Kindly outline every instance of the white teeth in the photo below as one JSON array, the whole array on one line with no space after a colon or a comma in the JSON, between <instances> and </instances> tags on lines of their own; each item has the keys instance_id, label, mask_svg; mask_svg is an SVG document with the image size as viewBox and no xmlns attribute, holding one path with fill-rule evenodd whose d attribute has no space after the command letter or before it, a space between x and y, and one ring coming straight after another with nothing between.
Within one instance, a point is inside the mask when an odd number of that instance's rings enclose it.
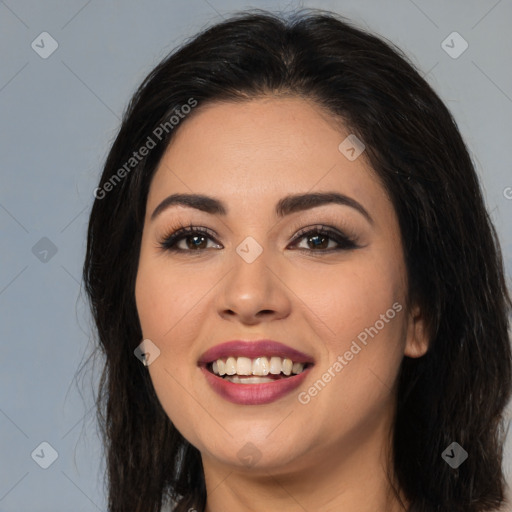
<instances>
[{"instance_id":1,"label":"white teeth","mask_svg":"<svg viewBox=\"0 0 512 512\"><path fill-rule=\"evenodd\" d=\"M236 359L233 357L228 357L228 358L225 364L225 373L228 375L232 375L236 374L236 368L237 364L236 363Z\"/></svg>"},{"instance_id":2,"label":"white teeth","mask_svg":"<svg viewBox=\"0 0 512 512\"><path fill-rule=\"evenodd\" d=\"M219 359L212 363L212 370L214 374L222 376L226 375L231 376L237 375L248 376L252 375L257 376L278 375L282 373L287 376L294 374L300 374L304 369L305 363L294 362L290 359L273 356L270 358L263 356L252 359L245 357L228 357L227 360ZM270 380L274 380L269 377L266 379L257 379L256 383ZM253 383L251 379L241 379L245 383ZM238 380L228 379L234 382L238 382Z\"/></svg>"},{"instance_id":3,"label":"white teeth","mask_svg":"<svg viewBox=\"0 0 512 512\"><path fill-rule=\"evenodd\" d=\"M281 373L282 365L282 361L280 357L275 357L275 356L270 358L270 373L273 374L277 375L277 374Z\"/></svg>"},{"instance_id":4,"label":"white teeth","mask_svg":"<svg viewBox=\"0 0 512 512\"><path fill-rule=\"evenodd\" d=\"M292 369L292 373L297 374L301 373L303 371L304 365L303 363L293 363Z\"/></svg>"},{"instance_id":5,"label":"white teeth","mask_svg":"<svg viewBox=\"0 0 512 512\"><path fill-rule=\"evenodd\" d=\"M236 376L230 376L225 378L225 380L227 380L233 383L244 384L258 384L266 382L272 382L276 379L273 379L269 377L260 376L250 377L241 378L235 375Z\"/></svg>"},{"instance_id":6,"label":"white teeth","mask_svg":"<svg viewBox=\"0 0 512 512\"><path fill-rule=\"evenodd\" d=\"M293 364L292 360L288 359L284 359L282 365L282 371L285 375L289 376L291 374L293 366Z\"/></svg>"},{"instance_id":7,"label":"white teeth","mask_svg":"<svg viewBox=\"0 0 512 512\"><path fill-rule=\"evenodd\" d=\"M252 364L252 374L254 375L263 376L268 375L269 371L269 363L267 358L265 357L258 357L260 358L256 358Z\"/></svg>"},{"instance_id":8,"label":"white teeth","mask_svg":"<svg viewBox=\"0 0 512 512\"><path fill-rule=\"evenodd\" d=\"M252 362L250 358L244 357L239 357L237 358L236 367L236 373L239 375L251 375L252 373Z\"/></svg>"}]
</instances>

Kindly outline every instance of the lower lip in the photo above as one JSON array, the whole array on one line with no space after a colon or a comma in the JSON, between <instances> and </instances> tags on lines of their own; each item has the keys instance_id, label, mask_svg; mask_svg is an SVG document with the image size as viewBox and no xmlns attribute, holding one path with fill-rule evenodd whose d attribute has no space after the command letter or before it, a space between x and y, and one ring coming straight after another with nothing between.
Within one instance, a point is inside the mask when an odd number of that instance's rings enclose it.
<instances>
[{"instance_id":1,"label":"lower lip","mask_svg":"<svg viewBox=\"0 0 512 512\"><path fill-rule=\"evenodd\" d=\"M233 403L244 405L259 405L273 402L285 396L302 384L308 373L311 367L308 367L299 374L270 382L259 384L245 384L233 383L213 374L202 365L200 368L213 390L223 398Z\"/></svg>"}]
</instances>

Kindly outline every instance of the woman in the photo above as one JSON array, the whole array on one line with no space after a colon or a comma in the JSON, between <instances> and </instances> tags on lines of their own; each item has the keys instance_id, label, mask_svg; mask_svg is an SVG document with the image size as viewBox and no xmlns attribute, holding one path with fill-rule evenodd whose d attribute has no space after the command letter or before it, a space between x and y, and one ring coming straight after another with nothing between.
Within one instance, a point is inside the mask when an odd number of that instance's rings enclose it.
<instances>
[{"instance_id":1,"label":"woman","mask_svg":"<svg viewBox=\"0 0 512 512\"><path fill-rule=\"evenodd\" d=\"M399 50L330 13L315 11L282 18L267 12L242 13L204 31L159 64L135 93L105 164L90 217L84 279L105 360L97 405L107 450L110 511L230 511L234 510L325 511L481 511L505 509L505 484L501 466L504 437L503 412L511 390L511 357L506 322L512 304L506 288L498 239L486 212L475 170L454 121L446 107Z\"/></svg>"}]
</instances>

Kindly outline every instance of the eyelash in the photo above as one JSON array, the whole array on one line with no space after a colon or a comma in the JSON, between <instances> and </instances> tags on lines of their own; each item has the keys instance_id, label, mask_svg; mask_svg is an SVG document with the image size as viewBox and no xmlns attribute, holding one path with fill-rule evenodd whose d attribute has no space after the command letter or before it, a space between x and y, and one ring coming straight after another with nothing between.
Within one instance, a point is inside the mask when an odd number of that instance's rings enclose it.
<instances>
[{"instance_id":1,"label":"eyelash","mask_svg":"<svg viewBox=\"0 0 512 512\"><path fill-rule=\"evenodd\" d=\"M298 232L292 241L293 245L304 238L314 235L323 235L336 242L338 247L327 249L306 249L302 248L297 250L310 253L330 253L339 251L356 249L360 247L356 242L356 240L332 228L320 224L309 228L304 228ZM158 244L158 247L166 251L177 253L193 253L195 252L200 253L207 249L181 249L175 247L178 242L194 235L200 235L215 241L211 232L207 228L191 225L186 226L180 223L171 228Z\"/></svg>"}]
</instances>

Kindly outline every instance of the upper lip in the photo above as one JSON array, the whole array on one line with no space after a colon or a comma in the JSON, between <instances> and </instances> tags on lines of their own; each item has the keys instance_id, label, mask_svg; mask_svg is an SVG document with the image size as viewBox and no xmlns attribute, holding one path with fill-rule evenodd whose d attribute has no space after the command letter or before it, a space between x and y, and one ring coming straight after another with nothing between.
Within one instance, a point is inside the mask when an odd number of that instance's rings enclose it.
<instances>
[{"instance_id":1,"label":"upper lip","mask_svg":"<svg viewBox=\"0 0 512 512\"><path fill-rule=\"evenodd\" d=\"M257 357L270 356L274 356L291 359L293 362L308 363L313 363L313 358L309 355L276 341L265 339L266 340L247 341L237 340L225 342L217 345L204 352L198 361L199 365L205 365L217 360L229 357L247 357L252 359Z\"/></svg>"}]
</instances>

